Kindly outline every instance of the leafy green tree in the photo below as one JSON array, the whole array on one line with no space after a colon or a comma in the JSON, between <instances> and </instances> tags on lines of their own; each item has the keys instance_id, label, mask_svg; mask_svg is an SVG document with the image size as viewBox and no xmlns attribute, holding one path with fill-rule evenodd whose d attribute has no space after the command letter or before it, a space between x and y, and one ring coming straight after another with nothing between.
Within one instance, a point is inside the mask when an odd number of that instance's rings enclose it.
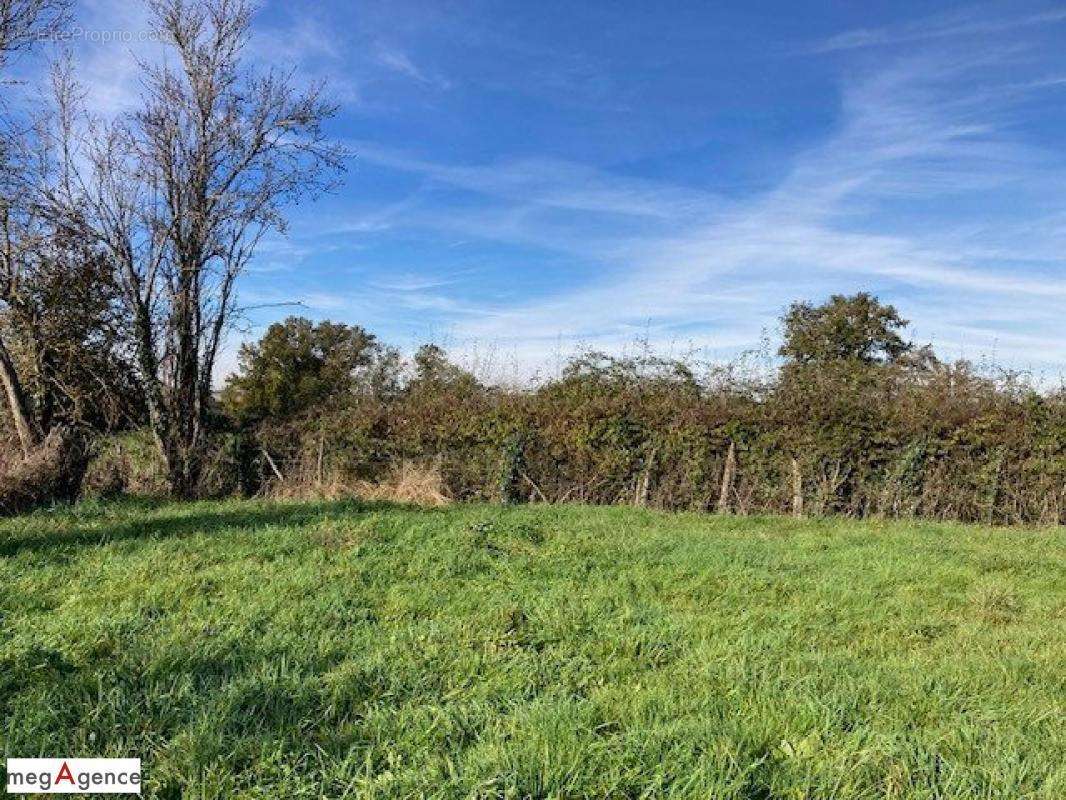
<instances>
[{"instance_id":1,"label":"leafy green tree","mask_svg":"<svg viewBox=\"0 0 1066 800\"><path fill-rule=\"evenodd\" d=\"M821 305L794 303L783 317L784 341L778 353L787 359L766 409L773 421L772 438L789 455L786 468L792 475L793 510L799 513L804 507L804 494L812 501L814 513L824 513L849 506L859 486L880 473L886 465L880 463L889 441L893 404L885 400L897 394L904 375L930 355L925 348L917 349L902 336L908 323L896 310L866 292L850 296L834 295Z\"/></svg>"},{"instance_id":2,"label":"leafy green tree","mask_svg":"<svg viewBox=\"0 0 1066 800\"><path fill-rule=\"evenodd\" d=\"M908 323L893 306L883 304L870 294L863 292L850 296L834 295L824 304L817 306L806 303L794 303L783 318L785 340L778 353L796 364L815 364L838 361L854 361L866 364L897 363L913 350L913 345L903 339L901 333Z\"/></svg>"},{"instance_id":3,"label":"leafy green tree","mask_svg":"<svg viewBox=\"0 0 1066 800\"><path fill-rule=\"evenodd\" d=\"M414 375L409 388L413 390L462 386L473 388L477 386L476 378L470 373L448 360L446 351L434 344L423 344L413 357Z\"/></svg>"},{"instance_id":4,"label":"leafy green tree","mask_svg":"<svg viewBox=\"0 0 1066 800\"><path fill-rule=\"evenodd\" d=\"M378 388L381 381L389 381L382 364L396 360L379 345L375 337L360 327L325 321L316 324L306 318L290 317L283 322L272 324L258 342L240 346L238 372L230 377L222 393L222 402L225 409L241 422L254 422L269 419L283 422L309 410L333 404L360 391Z\"/></svg>"}]
</instances>

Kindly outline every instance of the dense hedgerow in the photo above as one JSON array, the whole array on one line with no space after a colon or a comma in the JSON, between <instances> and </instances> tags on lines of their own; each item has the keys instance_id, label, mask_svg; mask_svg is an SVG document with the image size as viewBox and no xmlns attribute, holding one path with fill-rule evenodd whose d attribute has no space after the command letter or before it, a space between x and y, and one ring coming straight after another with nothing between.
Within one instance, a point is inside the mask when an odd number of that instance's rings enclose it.
<instances>
[{"instance_id":1,"label":"dense hedgerow","mask_svg":"<svg viewBox=\"0 0 1066 800\"><path fill-rule=\"evenodd\" d=\"M484 385L434 346L423 347L410 366L361 328L295 319L271 327L261 343L243 348L241 369L221 395L229 426L217 449L212 490L253 492L281 484L311 491L345 491L362 482L381 482L405 463L438 473L442 491L454 499L644 505L672 509L936 518L995 523L1062 523L1066 518L1066 393L1037 390L1016 376L987 377L965 362L945 363L901 338L905 323L893 309L864 294L815 307L797 303L785 318L782 368L772 377L754 378L739 368L697 369L695 365L645 355L621 359L593 352L572 360L559 377L525 389Z\"/></svg>"}]
</instances>

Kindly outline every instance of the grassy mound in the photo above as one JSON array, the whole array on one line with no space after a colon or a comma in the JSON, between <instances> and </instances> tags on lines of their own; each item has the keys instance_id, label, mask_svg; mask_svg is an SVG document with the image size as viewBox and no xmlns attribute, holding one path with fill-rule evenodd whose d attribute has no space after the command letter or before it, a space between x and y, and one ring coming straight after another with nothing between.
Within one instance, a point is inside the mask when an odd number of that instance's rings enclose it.
<instances>
[{"instance_id":1,"label":"grassy mound","mask_svg":"<svg viewBox=\"0 0 1066 800\"><path fill-rule=\"evenodd\" d=\"M628 509L570 507L405 509L337 503L229 503L180 505L102 504L0 521L0 743L10 756L141 756L150 797L324 797L1063 798L1066 787L1066 531L670 515Z\"/></svg>"}]
</instances>

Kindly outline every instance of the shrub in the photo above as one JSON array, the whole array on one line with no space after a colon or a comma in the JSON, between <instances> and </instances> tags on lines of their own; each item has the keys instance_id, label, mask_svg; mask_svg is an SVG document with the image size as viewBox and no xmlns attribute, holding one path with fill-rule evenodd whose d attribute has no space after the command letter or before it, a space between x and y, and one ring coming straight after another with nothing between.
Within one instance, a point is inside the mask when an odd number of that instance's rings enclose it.
<instances>
[{"instance_id":1,"label":"shrub","mask_svg":"<svg viewBox=\"0 0 1066 800\"><path fill-rule=\"evenodd\" d=\"M67 502L76 499L89 458L87 440L83 432L67 426L59 426L54 428L30 456L18 461L6 468L0 476L0 514L15 514L46 504Z\"/></svg>"}]
</instances>

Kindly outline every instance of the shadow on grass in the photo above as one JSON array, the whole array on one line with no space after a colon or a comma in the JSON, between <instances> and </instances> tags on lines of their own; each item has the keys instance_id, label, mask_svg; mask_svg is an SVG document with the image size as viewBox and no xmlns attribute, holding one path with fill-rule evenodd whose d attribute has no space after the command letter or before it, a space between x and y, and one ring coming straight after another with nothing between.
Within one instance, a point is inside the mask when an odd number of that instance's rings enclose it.
<instances>
[{"instance_id":1,"label":"shadow on grass","mask_svg":"<svg viewBox=\"0 0 1066 800\"><path fill-rule=\"evenodd\" d=\"M333 514L358 515L384 510L403 510L431 513L437 509L424 509L379 502L367 502L352 500L263 503L210 510L197 503L184 506L170 502L130 498L97 507L74 507L60 516L37 514L27 518L23 529L8 533L0 529L0 557L8 557L27 552L41 553L85 546L96 546L125 541L171 539L206 533L220 533L274 525L301 526ZM40 527L32 525L39 519Z\"/></svg>"}]
</instances>

